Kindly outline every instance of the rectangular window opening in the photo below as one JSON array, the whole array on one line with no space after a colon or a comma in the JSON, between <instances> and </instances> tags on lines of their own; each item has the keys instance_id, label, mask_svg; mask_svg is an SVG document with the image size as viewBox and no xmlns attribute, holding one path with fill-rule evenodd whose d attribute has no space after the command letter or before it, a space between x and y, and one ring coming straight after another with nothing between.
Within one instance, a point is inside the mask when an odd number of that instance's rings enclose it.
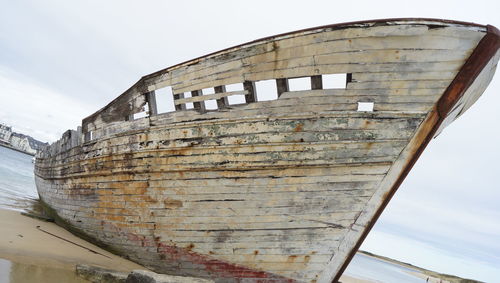
<instances>
[{"instance_id":1,"label":"rectangular window opening","mask_svg":"<svg viewBox=\"0 0 500 283\"><path fill-rule=\"evenodd\" d=\"M155 90L157 107L158 111L158 114L163 113L175 111L174 101L172 88L169 86L159 89Z\"/></svg>"},{"instance_id":2,"label":"rectangular window opening","mask_svg":"<svg viewBox=\"0 0 500 283\"><path fill-rule=\"evenodd\" d=\"M348 75L344 73L342 74L330 74L322 75L323 83L323 89L346 89Z\"/></svg>"},{"instance_id":3,"label":"rectangular window opening","mask_svg":"<svg viewBox=\"0 0 500 283\"><path fill-rule=\"evenodd\" d=\"M258 101L264 101L275 100L278 98L277 93L277 89L276 82L273 78L273 80L267 80L259 81L255 82Z\"/></svg>"},{"instance_id":4,"label":"rectangular window opening","mask_svg":"<svg viewBox=\"0 0 500 283\"><path fill-rule=\"evenodd\" d=\"M373 112L374 110L374 102L358 102L358 106L357 111L364 112Z\"/></svg>"},{"instance_id":5,"label":"rectangular window opening","mask_svg":"<svg viewBox=\"0 0 500 283\"><path fill-rule=\"evenodd\" d=\"M214 110L218 109L218 108L216 100L212 100L214 99L210 100L206 100L204 101L205 103L205 108L208 110Z\"/></svg>"},{"instance_id":6,"label":"rectangular window opening","mask_svg":"<svg viewBox=\"0 0 500 283\"><path fill-rule=\"evenodd\" d=\"M294 78L288 79L289 89L291 91L297 91L310 90L311 88L311 86L310 77L303 77L299 78Z\"/></svg>"},{"instance_id":7,"label":"rectangular window opening","mask_svg":"<svg viewBox=\"0 0 500 283\"><path fill-rule=\"evenodd\" d=\"M85 133L84 137L84 141L87 142L88 142L94 139L95 138L93 132L94 131L87 131L89 132Z\"/></svg>"},{"instance_id":8,"label":"rectangular window opening","mask_svg":"<svg viewBox=\"0 0 500 283\"><path fill-rule=\"evenodd\" d=\"M148 117L149 108L147 104L146 103L143 107L142 111L137 113L134 113L133 116L133 120L136 120L141 118Z\"/></svg>"},{"instance_id":9,"label":"rectangular window opening","mask_svg":"<svg viewBox=\"0 0 500 283\"><path fill-rule=\"evenodd\" d=\"M202 91L203 95L214 94L215 92L214 88L204 88L206 89L202 89Z\"/></svg>"},{"instance_id":10,"label":"rectangular window opening","mask_svg":"<svg viewBox=\"0 0 500 283\"><path fill-rule=\"evenodd\" d=\"M227 92L237 91L244 90L243 83L236 83L234 84L230 84L225 86Z\"/></svg>"},{"instance_id":11,"label":"rectangular window opening","mask_svg":"<svg viewBox=\"0 0 500 283\"><path fill-rule=\"evenodd\" d=\"M228 101L230 105L245 104L246 104L245 96L243 95L233 95L228 97Z\"/></svg>"}]
</instances>

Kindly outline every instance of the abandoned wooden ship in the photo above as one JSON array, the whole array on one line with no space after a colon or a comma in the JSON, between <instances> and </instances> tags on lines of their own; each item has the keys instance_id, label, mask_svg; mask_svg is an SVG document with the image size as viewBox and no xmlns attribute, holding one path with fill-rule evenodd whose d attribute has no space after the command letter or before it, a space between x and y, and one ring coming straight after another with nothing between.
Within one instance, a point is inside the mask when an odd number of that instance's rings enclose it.
<instances>
[{"instance_id":1,"label":"abandoned wooden ship","mask_svg":"<svg viewBox=\"0 0 500 283\"><path fill-rule=\"evenodd\" d=\"M491 80L499 58L500 32L494 27L461 22L431 19L388 19L323 26L265 38L220 51L147 75L106 106L83 120L77 131L69 130L59 140L37 154L35 173L40 199L59 224L88 239L159 272L212 278L219 282L336 282L365 237L429 141L475 102ZM171 90L176 111L158 114L155 94L162 89ZM271 80L276 87L276 100L259 101L259 82ZM343 86L329 87L324 81L330 74L344 74ZM307 78L311 83L307 90L294 90L289 86L296 78ZM147 108L147 117L134 119L134 115ZM244 103L231 103L232 96L244 97Z\"/></svg>"}]
</instances>

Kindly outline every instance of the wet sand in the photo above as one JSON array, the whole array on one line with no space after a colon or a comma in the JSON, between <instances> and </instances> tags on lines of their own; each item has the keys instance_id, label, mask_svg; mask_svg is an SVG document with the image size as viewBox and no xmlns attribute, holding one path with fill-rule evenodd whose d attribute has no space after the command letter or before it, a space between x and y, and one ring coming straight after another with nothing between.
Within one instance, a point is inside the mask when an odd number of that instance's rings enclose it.
<instances>
[{"instance_id":1,"label":"wet sand","mask_svg":"<svg viewBox=\"0 0 500 283\"><path fill-rule=\"evenodd\" d=\"M53 283L57 282L70 283L88 283L88 281L76 276L74 270L57 268L45 266L40 266L27 264L8 261L9 260L0 259L0 283L27 283L31 282L42 283Z\"/></svg>"},{"instance_id":2,"label":"wet sand","mask_svg":"<svg viewBox=\"0 0 500 283\"><path fill-rule=\"evenodd\" d=\"M136 269L145 269L144 267L110 253L73 235L69 232L53 223L46 222L21 215L19 212L0 209L0 258L6 259L16 263L20 263L33 266L54 268L74 271L76 264L87 264L127 272ZM37 225L43 230L55 235L51 235L38 229ZM99 254L94 253L86 249L90 249L99 253ZM63 240L58 237L71 241L72 243Z\"/></svg>"}]
</instances>

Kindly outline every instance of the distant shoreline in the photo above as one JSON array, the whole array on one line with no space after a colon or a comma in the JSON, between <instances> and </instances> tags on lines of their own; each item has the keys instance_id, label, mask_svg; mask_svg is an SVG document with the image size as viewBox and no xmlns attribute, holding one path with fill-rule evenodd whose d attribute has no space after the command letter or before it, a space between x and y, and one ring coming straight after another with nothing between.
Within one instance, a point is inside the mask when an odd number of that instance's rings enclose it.
<instances>
[{"instance_id":1,"label":"distant shoreline","mask_svg":"<svg viewBox=\"0 0 500 283\"><path fill-rule=\"evenodd\" d=\"M28 152L24 151L21 150L6 144L2 143L0 143L0 146L10 149L26 154L31 156L35 156L35 154L32 154Z\"/></svg>"},{"instance_id":2,"label":"distant shoreline","mask_svg":"<svg viewBox=\"0 0 500 283\"><path fill-rule=\"evenodd\" d=\"M427 276L431 278L446 280L447 282L456 283L482 283L484 282L471 279L467 279L452 275L446 274L441 273L429 270L407 263L386 257L375 254L365 251L359 250L358 253L384 261L399 265L411 269L415 270L421 273L426 276L420 278ZM432 280L428 282L433 282Z\"/></svg>"}]
</instances>

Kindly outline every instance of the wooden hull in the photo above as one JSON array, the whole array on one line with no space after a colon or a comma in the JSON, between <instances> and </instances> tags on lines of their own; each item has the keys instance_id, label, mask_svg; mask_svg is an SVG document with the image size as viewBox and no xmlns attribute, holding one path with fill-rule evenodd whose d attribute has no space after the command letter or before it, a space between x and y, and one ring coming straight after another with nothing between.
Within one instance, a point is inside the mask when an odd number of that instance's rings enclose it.
<instances>
[{"instance_id":1,"label":"wooden hull","mask_svg":"<svg viewBox=\"0 0 500 283\"><path fill-rule=\"evenodd\" d=\"M114 251L159 272L213 278L220 282L330 282L337 279L429 140L470 106L484 90L493 75L498 58L498 35L494 28L454 22L409 19L347 24L311 29L264 39L202 57L146 76L110 104L83 121L83 130L66 132L61 139L37 155L36 182L40 197L61 225ZM178 111L157 115L153 91L171 85ZM277 79L278 100L258 102L254 81ZM321 74L347 73L346 89L328 89L321 86ZM293 91L287 89L288 78L311 77L311 90ZM124 121L129 115L139 112L147 102L151 116L131 121ZM244 93L247 104L230 106L225 97ZM242 90L232 94L221 86L243 82ZM207 112L203 104L210 99L216 99L219 109ZM358 102L373 102L373 111L358 111ZM215 94L203 95L201 89L215 88ZM194 110L185 110L186 103L194 103ZM193 93L191 98L183 96L188 92Z\"/></svg>"}]
</instances>

